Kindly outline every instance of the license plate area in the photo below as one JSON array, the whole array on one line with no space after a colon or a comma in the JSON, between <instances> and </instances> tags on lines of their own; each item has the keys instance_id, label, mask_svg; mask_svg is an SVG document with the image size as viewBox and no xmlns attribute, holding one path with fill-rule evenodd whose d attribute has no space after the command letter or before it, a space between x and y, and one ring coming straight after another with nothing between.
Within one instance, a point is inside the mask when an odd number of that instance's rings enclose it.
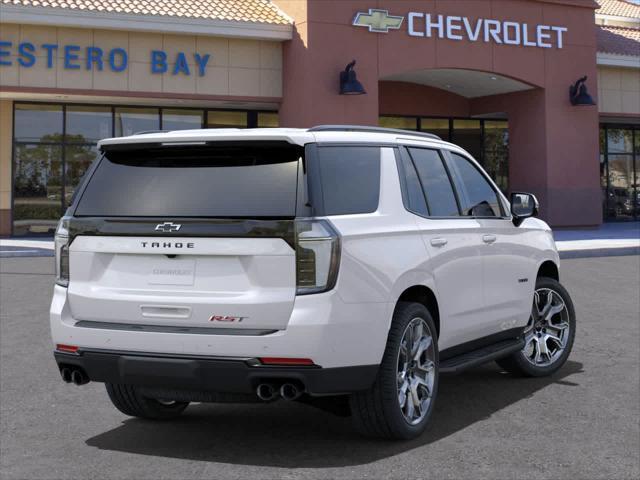
<instances>
[{"instance_id":1,"label":"license plate area","mask_svg":"<svg viewBox=\"0 0 640 480\"><path fill-rule=\"evenodd\" d=\"M196 263L195 259L173 259L165 257L164 259L154 259L148 271L148 285L171 285L194 286Z\"/></svg>"}]
</instances>

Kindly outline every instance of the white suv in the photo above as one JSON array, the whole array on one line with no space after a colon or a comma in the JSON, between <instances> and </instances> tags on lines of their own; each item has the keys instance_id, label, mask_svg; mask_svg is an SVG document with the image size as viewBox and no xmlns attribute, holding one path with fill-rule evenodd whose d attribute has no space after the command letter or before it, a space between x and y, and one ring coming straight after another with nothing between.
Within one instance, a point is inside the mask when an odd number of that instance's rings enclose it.
<instances>
[{"instance_id":1,"label":"white suv","mask_svg":"<svg viewBox=\"0 0 640 480\"><path fill-rule=\"evenodd\" d=\"M178 415L192 402L299 400L325 408L348 407L356 428L364 434L405 439L420 435L428 422L437 395L439 374L452 373L493 360L510 373L532 376L550 375L566 362L575 335L575 314L568 292L559 284L559 259L549 226L535 217L538 202L531 194L513 193L510 203L466 151L429 134L357 126L322 126L309 129L203 130L149 133L100 141L102 156L90 167L56 233L56 284L50 314L56 361L65 382L104 382L112 403L126 415L163 420Z\"/></svg>"}]
</instances>

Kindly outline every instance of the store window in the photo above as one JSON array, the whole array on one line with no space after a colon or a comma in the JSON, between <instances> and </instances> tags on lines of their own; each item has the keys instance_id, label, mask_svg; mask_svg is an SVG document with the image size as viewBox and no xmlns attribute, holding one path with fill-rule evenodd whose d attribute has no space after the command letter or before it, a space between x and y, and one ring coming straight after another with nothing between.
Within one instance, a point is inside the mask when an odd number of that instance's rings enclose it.
<instances>
[{"instance_id":1,"label":"store window","mask_svg":"<svg viewBox=\"0 0 640 480\"><path fill-rule=\"evenodd\" d=\"M409 130L414 131L418 129L418 122L417 118L411 117L389 116L380 116L379 119L379 126L386 128L391 128Z\"/></svg>"},{"instance_id":2,"label":"store window","mask_svg":"<svg viewBox=\"0 0 640 480\"><path fill-rule=\"evenodd\" d=\"M480 161L482 159L483 147L483 142L481 124L481 120L463 120L455 119L453 122L453 128L451 141L465 149L468 152L476 159Z\"/></svg>"},{"instance_id":3,"label":"store window","mask_svg":"<svg viewBox=\"0 0 640 480\"><path fill-rule=\"evenodd\" d=\"M207 121L206 128L248 128L248 114L244 111L209 111L207 115Z\"/></svg>"},{"instance_id":4,"label":"store window","mask_svg":"<svg viewBox=\"0 0 640 480\"><path fill-rule=\"evenodd\" d=\"M64 123L63 120L63 107L58 105L34 104L21 104L16 106L15 115L14 137L17 142L45 142L57 138L59 142L63 134Z\"/></svg>"},{"instance_id":5,"label":"store window","mask_svg":"<svg viewBox=\"0 0 640 480\"><path fill-rule=\"evenodd\" d=\"M156 108L115 108L115 136L128 136L136 133L148 131L155 131L160 130L160 110Z\"/></svg>"},{"instance_id":6,"label":"store window","mask_svg":"<svg viewBox=\"0 0 640 480\"><path fill-rule=\"evenodd\" d=\"M29 143L15 144L13 168L14 175L13 184L13 211L14 235L41 234L51 234L55 229L58 219L62 213L63 184L62 179L62 154L60 145Z\"/></svg>"},{"instance_id":7,"label":"store window","mask_svg":"<svg viewBox=\"0 0 640 480\"><path fill-rule=\"evenodd\" d=\"M112 107L82 106L71 105L66 107L65 122L65 139L67 143L88 143L93 144L103 138L107 138L112 136Z\"/></svg>"},{"instance_id":8,"label":"store window","mask_svg":"<svg viewBox=\"0 0 640 480\"><path fill-rule=\"evenodd\" d=\"M275 128L279 127L279 118L278 113L274 112L257 112L257 127L262 128Z\"/></svg>"},{"instance_id":9,"label":"store window","mask_svg":"<svg viewBox=\"0 0 640 480\"><path fill-rule=\"evenodd\" d=\"M425 132L432 133L438 136L445 141L449 141L450 137L450 123L449 119L438 119L420 118L420 130Z\"/></svg>"},{"instance_id":10,"label":"store window","mask_svg":"<svg viewBox=\"0 0 640 480\"><path fill-rule=\"evenodd\" d=\"M88 168L99 155L96 144L100 139L116 136L130 135L144 131L164 129L169 130L230 127L234 128L271 127L278 126L278 112L227 111L181 108L133 107L94 105L30 103L15 102L14 107L14 152L12 165L13 179L13 234L17 236L32 235L53 235L58 220L72 200L77 187Z\"/></svg>"},{"instance_id":11,"label":"store window","mask_svg":"<svg viewBox=\"0 0 640 480\"><path fill-rule=\"evenodd\" d=\"M508 163L509 155L508 148L509 140L508 121L503 121L485 120L483 123L483 153L481 160L485 169L501 190L507 191L508 183Z\"/></svg>"},{"instance_id":12,"label":"store window","mask_svg":"<svg viewBox=\"0 0 640 480\"><path fill-rule=\"evenodd\" d=\"M639 146L640 126L630 126L626 128L616 125L602 125L600 132L600 166L602 193L603 215L606 220L612 220L621 221L638 219L640 215L640 150Z\"/></svg>"},{"instance_id":13,"label":"store window","mask_svg":"<svg viewBox=\"0 0 640 480\"><path fill-rule=\"evenodd\" d=\"M179 109L162 109L162 124L161 128L164 130L174 130L201 129L203 124L204 112L201 110Z\"/></svg>"}]
</instances>

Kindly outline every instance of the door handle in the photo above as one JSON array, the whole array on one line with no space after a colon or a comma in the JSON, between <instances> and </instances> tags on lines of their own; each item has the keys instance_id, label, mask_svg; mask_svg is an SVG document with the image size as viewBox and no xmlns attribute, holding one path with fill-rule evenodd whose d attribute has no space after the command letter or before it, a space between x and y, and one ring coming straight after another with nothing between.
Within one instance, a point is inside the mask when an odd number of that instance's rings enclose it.
<instances>
[{"instance_id":1,"label":"door handle","mask_svg":"<svg viewBox=\"0 0 640 480\"><path fill-rule=\"evenodd\" d=\"M494 235L488 234L482 237L484 243L489 244L493 244L497 239L498 238Z\"/></svg>"},{"instance_id":2,"label":"door handle","mask_svg":"<svg viewBox=\"0 0 640 480\"><path fill-rule=\"evenodd\" d=\"M449 241L445 238L432 238L430 241L431 245L435 247L440 247L445 246L448 242Z\"/></svg>"}]
</instances>

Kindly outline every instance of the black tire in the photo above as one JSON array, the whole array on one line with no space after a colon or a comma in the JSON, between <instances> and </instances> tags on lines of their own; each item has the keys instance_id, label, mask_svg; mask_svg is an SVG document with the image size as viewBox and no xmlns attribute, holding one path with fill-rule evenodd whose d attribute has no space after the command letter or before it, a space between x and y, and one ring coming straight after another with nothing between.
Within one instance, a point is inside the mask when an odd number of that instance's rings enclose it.
<instances>
[{"instance_id":1,"label":"black tire","mask_svg":"<svg viewBox=\"0 0 640 480\"><path fill-rule=\"evenodd\" d=\"M368 390L355 393L350 396L350 405L354 427L360 433L369 437L379 437L393 439L412 439L422 434L427 426L434 407L438 389L438 360L437 331L431 315L423 305L416 303L400 302L395 310L387 341L384 355L374 385ZM434 357L433 362L434 378L431 393L431 400L424 416L419 423L412 425L406 420L399 403L398 384L398 361L401 341L409 323L417 317L425 321L432 339Z\"/></svg>"},{"instance_id":2,"label":"black tire","mask_svg":"<svg viewBox=\"0 0 640 480\"><path fill-rule=\"evenodd\" d=\"M130 385L105 383L105 386L110 399L114 406L120 411L126 415L148 419L157 420L166 420L174 418L180 415L186 408L190 402L162 402L156 399L148 398L141 395L138 387Z\"/></svg>"},{"instance_id":3,"label":"black tire","mask_svg":"<svg viewBox=\"0 0 640 480\"><path fill-rule=\"evenodd\" d=\"M548 289L552 290L560 296L565 304L567 310L568 316L569 329L567 343L561 354L549 366L537 366L527 359L524 349L517 352L507 357L497 360L497 364L506 371L515 375L531 377L539 377L551 375L561 368L565 363L571 352L575 336L576 328L576 319L574 306L570 296L566 289L555 279L547 277L539 277L536 281L535 289Z\"/></svg>"}]
</instances>

